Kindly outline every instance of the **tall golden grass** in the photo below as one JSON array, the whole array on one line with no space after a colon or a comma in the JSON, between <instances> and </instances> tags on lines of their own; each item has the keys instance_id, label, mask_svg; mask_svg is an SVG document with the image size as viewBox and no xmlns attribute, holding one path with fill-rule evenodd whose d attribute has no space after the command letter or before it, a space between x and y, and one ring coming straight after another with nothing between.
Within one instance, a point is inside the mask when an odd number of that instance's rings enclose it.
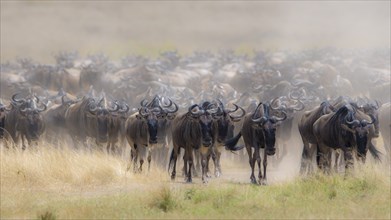
<instances>
[{"instance_id":1,"label":"tall golden grass","mask_svg":"<svg viewBox=\"0 0 391 220\"><path fill-rule=\"evenodd\" d=\"M68 218L103 218L107 219L118 218L222 218L291 218L295 219L310 218L357 218L361 219L376 218L390 218L391 209L390 186L391 188L389 170L384 170L384 166L370 165L359 168L349 176L337 175L326 176L320 173L307 177L297 177L290 180L265 186L252 185L246 182L240 182L223 179L213 179L206 186L196 179L193 184L184 184L180 174L175 182L170 181L167 171L153 166L150 171L137 174L127 171L128 161L122 157L112 156L100 151L76 151L68 148L58 149L43 145L38 148L24 151L3 149L0 156L1 168L1 218L39 218L43 219ZM231 168L226 168L225 174L229 174ZM247 176L249 169L243 169Z\"/></svg>"}]
</instances>

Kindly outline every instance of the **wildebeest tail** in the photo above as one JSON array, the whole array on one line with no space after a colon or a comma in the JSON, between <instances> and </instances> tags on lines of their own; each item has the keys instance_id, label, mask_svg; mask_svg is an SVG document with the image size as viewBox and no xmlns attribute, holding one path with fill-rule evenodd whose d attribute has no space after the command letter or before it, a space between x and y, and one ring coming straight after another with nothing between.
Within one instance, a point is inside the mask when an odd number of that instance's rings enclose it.
<instances>
[{"instance_id":1,"label":"wildebeest tail","mask_svg":"<svg viewBox=\"0 0 391 220\"><path fill-rule=\"evenodd\" d=\"M172 164L171 166L173 159L174 161L174 147L171 152L168 166L168 172L170 172L170 170L172 166ZM178 156L180 153L180 147L178 150Z\"/></svg>"},{"instance_id":2,"label":"wildebeest tail","mask_svg":"<svg viewBox=\"0 0 391 220\"><path fill-rule=\"evenodd\" d=\"M368 149L369 151L376 161L380 161L381 163L380 155L382 155L382 153L378 150L376 148L370 141L369 144Z\"/></svg>"},{"instance_id":3,"label":"wildebeest tail","mask_svg":"<svg viewBox=\"0 0 391 220\"><path fill-rule=\"evenodd\" d=\"M237 135L232 138L228 139L224 144L226 150L235 151L236 151L240 150L244 148L244 145L238 146L236 146L239 140L242 135L240 131Z\"/></svg>"}]
</instances>

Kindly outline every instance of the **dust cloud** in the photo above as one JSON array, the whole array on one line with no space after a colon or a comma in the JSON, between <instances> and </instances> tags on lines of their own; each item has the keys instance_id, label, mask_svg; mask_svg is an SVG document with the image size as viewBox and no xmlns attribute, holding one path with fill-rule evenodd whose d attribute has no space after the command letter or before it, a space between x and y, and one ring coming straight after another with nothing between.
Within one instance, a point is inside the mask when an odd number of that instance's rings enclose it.
<instances>
[{"instance_id":1,"label":"dust cloud","mask_svg":"<svg viewBox=\"0 0 391 220\"><path fill-rule=\"evenodd\" d=\"M250 54L253 50L279 50L317 48L321 47L354 48L390 47L390 1L318 1L314 2L304 1L284 1L272 2L262 1L258 2L222 1L183 2L171 1L166 2L108 1L1 1L1 56L2 62L20 57L30 57L40 62L53 62L53 55L59 51L79 51L82 56L93 53L100 52L107 54L114 60L129 54L154 55L163 50L174 49L183 54L190 53L196 50L211 51L227 48Z\"/></svg>"}]
</instances>

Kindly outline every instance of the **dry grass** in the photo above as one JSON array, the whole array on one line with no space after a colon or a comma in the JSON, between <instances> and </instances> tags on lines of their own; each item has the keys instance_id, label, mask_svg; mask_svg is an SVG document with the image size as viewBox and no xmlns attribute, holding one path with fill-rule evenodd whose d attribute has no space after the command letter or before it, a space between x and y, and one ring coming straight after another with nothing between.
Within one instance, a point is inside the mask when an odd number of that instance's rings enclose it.
<instances>
[{"instance_id":1,"label":"dry grass","mask_svg":"<svg viewBox=\"0 0 391 220\"><path fill-rule=\"evenodd\" d=\"M65 149L54 149L48 146L43 146L38 150L21 151L15 150L1 150L1 218L32 218L47 219L80 218L223 218L382 218L390 218L390 175L378 166L366 166L359 169L351 176L346 177L338 175L326 176L319 174L305 178L296 177L288 181L274 183L269 186L255 186L247 183L248 170L244 170L246 178L243 183L226 179L212 179L208 185L204 185L196 178L194 184L184 184L180 176L176 182L171 182L166 171L153 167L149 173L135 174L126 171L128 163L122 158L114 157L98 151L88 152ZM230 175L231 168L226 167L225 175Z\"/></svg>"}]
</instances>

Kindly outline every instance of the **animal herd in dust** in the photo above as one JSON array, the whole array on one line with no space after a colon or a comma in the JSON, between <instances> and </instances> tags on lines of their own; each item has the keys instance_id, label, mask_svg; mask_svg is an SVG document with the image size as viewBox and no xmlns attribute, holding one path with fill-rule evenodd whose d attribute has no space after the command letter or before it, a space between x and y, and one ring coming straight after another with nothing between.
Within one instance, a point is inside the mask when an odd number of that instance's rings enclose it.
<instances>
[{"instance_id":1,"label":"animal herd in dust","mask_svg":"<svg viewBox=\"0 0 391 220\"><path fill-rule=\"evenodd\" d=\"M268 157L284 160L293 148L289 148L292 131L298 129L303 143L300 173L311 173L318 168L327 173L342 166L347 170L351 169L355 161L365 163L367 151L376 159L386 163L390 161L390 49L354 50L325 48L303 51L255 51L253 56L236 54L232 51L221 51L215 54L208 52L196 52L182 57L175 51L162 52L156 59L139 56L126 56L119 62L113 62L103 54L91 55L83 59L75 52L61 52L55 55L55 64L43 65L26 58L19 58L14 62L1 63L0 133L4 148L41 148L39 142L45 141L55 146L63 146L65 141L74 149L87 149L96 148L114 155L121 154L130 145L130 158L134 172L141 172L145 161L150 168L151 161L171 170L171 178L175 180L178 155L183 155L183 173L186 182L192 182L192 177L200 172L203 183L207 182L210 176L209 164L211 157L214 167L214 174L217 178L222 174L220 158L223 151L238 151L247 156L251 169L251 183L266 184ZM381 135L386 156L380 152L374 142ZM254 174L256 163L258 167L258 180Z\"/></svg>"}]
</instances>

